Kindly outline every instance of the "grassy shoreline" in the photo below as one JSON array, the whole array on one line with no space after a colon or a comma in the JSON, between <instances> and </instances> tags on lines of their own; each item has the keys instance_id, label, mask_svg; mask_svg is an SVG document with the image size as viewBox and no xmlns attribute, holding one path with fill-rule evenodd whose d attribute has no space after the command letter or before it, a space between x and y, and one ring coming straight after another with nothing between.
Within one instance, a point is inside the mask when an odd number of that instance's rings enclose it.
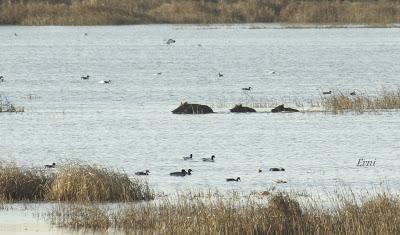
<instances>
[{"instance_id":1,"label":"grassy shoreline","mask_svg":"<svg viewBox=\"0 0 400 235\"><path fill-rule=\"evenodd\" d=\"M388 0L384 1L380 0L365 1L361 0L327 1L310 0L306 1L294 0L204 0L200 1L192 0L122 0L118 1L98 0L86 0L82 1L70 0L42 0L36 1L30 0L22 1L0 0L0 25L119 25L142 24L215 24L250 23L316 24L325 24L337 25L358 24L383 27L400 22L400 2Z\"/></svg>"},{"instance_id":2,"label":"grassy shoreline","mask_svg":"<svg viewBox=\"0 0 400 235\"><path fill-rule=\"evenodd\" d=\"M51 202L53 207L43 214L42 218L58 228L64 228L83 231L88 230L101 232L112 231L124 234L344 234L400 234L400 199L399 195L386 189L372 194L367 192L357 196L350 190L329 195L325 200L315 196L302 193L278 191L273 190L243 194L236 192L229 194L221 194L217 192L189 192L178 194L176 198L166 197L155 197L146 184L140 184L128 178L126 174L95 166L72 164L61 167L53 172L34 169L16 167L15 165L1 163L0 169L0 210L10 203L19 202Z\"/></svg>"},{"instance_id":3,"label":"grassy shoreline","mask_svg":"<svg viewBox=\"0 0 400 235\"><path fill-rule=\"evenodd\" d=\"M105 231L109 230L118 231L125 234L344 234L396 234L400 232L400 226L397 222L400 218L400 201L398 195L383 193L369 197L361 201L351 197L341 197L331 198L334 202L331 208L320 206L318 199L310 198L305 201L284 192L277 192L266 196L238 198L235 194L228 197L181 197L178 201L164 200L158 203L147 203L139 205L132 204L112 209L103 206L83 204L56 205L47 215L47 219L54 225L75 230L84 230Z\"/></svg>"}]
</instances>

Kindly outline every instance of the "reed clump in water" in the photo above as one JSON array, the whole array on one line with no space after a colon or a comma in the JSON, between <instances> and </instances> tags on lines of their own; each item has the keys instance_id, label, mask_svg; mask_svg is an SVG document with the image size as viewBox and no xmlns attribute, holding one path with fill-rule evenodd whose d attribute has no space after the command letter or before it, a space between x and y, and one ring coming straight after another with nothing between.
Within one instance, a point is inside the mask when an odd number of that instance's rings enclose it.
<instances>
[{"instance_id":1,"label":"reed clump in water","mask_svg":"<svg viewBox=\"0 0 400 235\"><path fill-rule=\"evenodd\" d=\"M127 202L141 200L148 200L153 199L153 194L148 185L137 180L130 179L127 174L114 171L104 168L96 167L96 166L71 164L60 169L55 176L54 181L51 185L49 192L47 196L49 200L61 201L78 202Z\"/></svg>"},{"instance_id":2,"label":"reed clump in water","mask_svg":"<svg viewBox=\"0 0 400 235\"><path fill-rule=\"evenodd\" d=\"M55 171L35 168L18 167L14 164L6 164L0 162L0 202L4 203L22 201L57 201L80 202L128 202L142 200L150 200L154 198L154 194L147 183L134 179L129 178L127 174L95 166L79 164L71 164L59 167Z\"/></svg>"},{"instance_id":3,"label":"reed clump in water","mask_svg":"<svg viewBox=\"0 0 400 235\"><path fill-rule=\"evenodd\" d=\"M396 91L381 90L376 96L369 96L365 94L361 94L351 95L346 93L340 92L335 93L327 97L323 97L321 103L322 107L327 111L336 112L336 113L346 111L355 111L361 113L365 111L372 111L386 109L400 109L400 88Z\"/></svg>"},{"instance_id":4,"label":"reed clump in water","mask_svg":"<svg viewBox=\"0 0 400 235\"><path fill-rule=\"evenodd\" d=\"M354 24L385 25L400 22L400 2L393 0L382 1L378 0L365 1L361 0L327 1L310 0L306 1L294 0L175 0L121 0L117 1L97 0L84 1L68 0L36 0L14 1L0 0L0 24L39 25L95 25L159 23L244 23L267 22L296 23L337 24Z\"/></svg>"},{"instance_id":5,"label":"reed clump in water","mask_svg":"<svg viewBox=\"0 0 400 235\"><path fill-rule=\"evenodd\" d=\"M208 200L196 198L181 198L177 201L164 200L156 204L148 203L141 205L132 205L113 213L94 210L96 214L85 213L79 218L80 222L67 223L59 224L69 227L74 227L76 223L84 224L95 220L101 215L107 215L110 222L105 229L110 227L134 234L150 233L169 234L344 234L399 234L400 228L398 222L400 218L400 198L385 194L380 194L362 202L350 199L340 199L336 204L329 207L316 206L314 198L308 203L300 203L299 199L283 193L273 194L268 200L249 198L212 198ZM63 218L57 221L75 220L71 214L63 213L63 216L72 218ZM57 214L52 213L53 219ZM88 228L93 228L92 223Z\"/></svg>"},{"instance_id":6,"label":"reed clump in water","mask_svg":"<svg viewBox=\"0 0 400 235\"><path fill-rule=\"evenodd\" d=\"M36 169L20 168L13 164L6 164L0 162L0 201L4 202L25 201L40 201L44 200L47 193L48 193L49 187L52 182L52 177Z\"/></svg>"}]
</instances>

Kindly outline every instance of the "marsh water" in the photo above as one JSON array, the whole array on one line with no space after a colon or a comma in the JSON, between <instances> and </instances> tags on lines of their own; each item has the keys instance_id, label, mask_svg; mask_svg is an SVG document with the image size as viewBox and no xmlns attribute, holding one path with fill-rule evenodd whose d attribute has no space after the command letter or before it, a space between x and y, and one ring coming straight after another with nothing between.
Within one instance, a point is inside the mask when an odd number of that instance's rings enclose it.
<instances>
[{"instance_id":1,"label":"marsh water","mask_svg":"<svg viewBox=\"0 0 400 235\"><path fill-rule=\"evenodd\" d=\"M250 191L270 189L273 179L284 179L289 183L276 186L283 189L330 191L342 186L357 189L369 189L383 185L399 190L400 112L347 113L338 115L324 112L310 112L305 103L318 98L322 91L335 90L375 93L380 89L398 89L400 81L400 28L311 28L297 29L266 25L215 25L209 26L187 25L140 25L136 26L61 27L0 27L0 74L6 80L0 84L0 93L16 106L25 106L25 113L0 113L0 160L12 161L21 166L38 167L55 162L58 166L73 161L100 165L123 171L133 176L134 172L149 169L151 173L145 177L156 191L169 192L206 189ZM211 105L217 113L205 115L175 115L170 112L183 101ZM260 113L244 114L229 114L229 108L236 103L258 104ZM280 103L291 105L306 112L277 114L268 112L272 106ZM193 169L193 175L186 177L170 177L169 173L183 169ZM359 159L376 161L375 166L365 167L357 166ZM268 172L269 167L284 167L286 172ZM201 158L216 155L216 162L202 162ZM226 182L224 178L240 176L241 182ZM186 162L181 158L192 153L194 159ZM242 87L253 87L250 92L243 92ZM177 40L172 44L165 44L169 38ZM90 80L80 80L88 73ZM112 84L98 83L110 79Z\"/></svg>"}]
</instances>

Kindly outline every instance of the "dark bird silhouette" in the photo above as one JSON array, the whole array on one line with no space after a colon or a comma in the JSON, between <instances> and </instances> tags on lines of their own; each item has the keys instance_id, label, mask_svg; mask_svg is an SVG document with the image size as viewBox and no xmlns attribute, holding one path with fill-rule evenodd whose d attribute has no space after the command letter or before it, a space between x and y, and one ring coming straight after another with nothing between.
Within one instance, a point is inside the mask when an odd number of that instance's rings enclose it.
<instances>
[{"instance_id":1,"label":"dark bird silhouette","mask_svg":"<svg viewBox=\"0 0 400 235\"><path fill-rule=\"evenodd\" d=\"M218 75L218 77L223 77L224 75L223 74L219 72Z\"/></svg>"},{"instance_id":2,"label":"dark bird silhouette","mask_svg":"<svg viewBox=\"0 0 400 235\"><path fill-rule=\"evenodd\" d=\"M325 95L332 94L332 91L323 91L322 94Z\"/></svg>"},{"instance_id":3,"label":"dark bird silhouette","mask_svg":"<svg viewBox=\"0 0 400 235\"><path fill-rule=\"evenodd\" d=\"M269 171L285 171L285 169L281 167L279 168L270 168Z\"/></svg>"},{"instance_id":4,"label":"dark bird silhouette","mask_svg":"<svg viewBox=\"0 0 400 235\"><path fill-rule=\"evenodd\" d=\"M149 175L150 171L148 170L146 170L142 172L135 172L135 175Z\"/></svg>"},{"instance_id":5,"label":"dark bird silhouette","mask_svg":"<svg viewBox=\"0 0 400 235\"><path fill-rule=\"evenodd\" d=\"M250 87L246 88L242 88L242 90L247 91L251 91L252 88Z\"/></svg>"},{"instance_id":6,"label":"dark bird silhouette","mask_svg":"<svg viewBox=\"0 0 400 235\"><path fill-rule=\"evenodd\" d=\"M173 39L168 39L166 43L167 44L169 45L174 43L177 42Z\"/></svg>"},{"instance_id":7,"label":"dark bird silhouette","mask_svg":"<svg viewBox=\"0 0 400 235\"><path fill-rule=\"evenodd\" d=\"M82 80L89 80L89 77L91 76L87 75L86 76L82 76L81 79Z\"/></svg>"},{"instance_id":8,"label":"dark bird silhouette","mask_svg":"<svg viewBox=\"0 0 400 235\"><path fill-rule=\"evenodd\" d=\"M174 172L170 173L170 176L180 176L182 177L187 175L191 175L192 170L191 169L187 169L189 170L187 171L183 169L179 172Z\"/></svg>"},{"instance_id":9,"label":"dark bird silhouette","mask_svg":"<svg viewBox=\"0 0 400 235\"><path fill-rule=\"evenodd\" d=\"M189 156L185 156L184 155L183 160L192 160L193 159L193 155L191 154Z\"/></svg>"},{"instance_id":10,"label":"dark bird silhouette","mask_svg":"<svg viewBox=\"0 0 400 235\"><path fill-rule=\"evenodd\" d=\"M239 182L237 181L241 181L240 177L235 178L237 179L233 178L227 178L226 181L230 182L234 181Z\"/></svg>"},{"instance_id":11,"label":"dark bird silhouette","mask_svg":"<svg viewBox=\"0 0 400 235\"><path fill-rule=\"evenodd\" d=\"M211 158L202 158L202 161L207 162L214 162L215 156L213 155L212 154Z\"/></svg>"},{"instance_id":12,"label":"dark bird silhouette","mask_svg":"<svg viewBox=\"0 0 400 235\"><path fill-rule=\"evenodd\" d=\"M356 92L354 91L349 94L351 95L356 95Z\"/></svg>"},{"instance_id":13,"label":"dark bird silhouette","mask_svg":"<svg viewBox=\"0 0 400 235\"><path fill-rule=\"evenodd\" d=\"M45 168L55 168L56 164L57 163L53 163L50 165L45 165Z\"/></svg>"},{"instance_id":14,"label":"dark bird silhouette","mask_svg":"<svg viewBox=\"0 0 400 235\"><path fill-rule=\"evenodd\" d=\"M99 82L105 84L110 84L111 82L111 80L103 80Z\"/></svg>"}]
</instances>

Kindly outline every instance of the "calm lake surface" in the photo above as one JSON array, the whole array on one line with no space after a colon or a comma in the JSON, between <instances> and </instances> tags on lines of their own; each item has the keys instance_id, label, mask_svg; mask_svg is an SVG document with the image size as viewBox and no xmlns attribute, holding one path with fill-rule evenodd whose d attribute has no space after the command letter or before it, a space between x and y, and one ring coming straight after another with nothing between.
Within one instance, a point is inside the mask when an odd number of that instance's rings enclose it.
<instances>
[{"instance_id":1,"label":"calm lake surface","mask_svg":"<svg viewBox=\"0 0 400 235\"><path fill-rule=\"evenodd\" d=\"M276 186L280 188L311 191L330 191L342 186L357 189L374 189L382 184L400 190L400 111L336 115L324 112L232 114L228 112L233 104L259 101L264 104L261 111L269 111L269 107L279 103L292 104L318 98L323 90L337 90L375 93L382 88L397 89L400 84L400 28L376 29L371 28L305 29L288 29L271 26L255 27L251 25L215 26L146 25L142 26L70 27L0 27L0 73L6 80L0 84L0 94L16 105L25 107L25 113L0 113L0 160L13 161L22 166L40 166L54 162L60 165L70 161L93 163L123 171L131 175L136 171L149 169L152 175L145 177L156 191L170 192L208 189L249 191L270 189L273 179L287 179L288 184ZM170 112L182 101L212 105L218 113L206 115L174 115ZM170 177L168 173L182 169L194 169L191 177ZM360 158L377 161L374 167L356 167ZM225 177L242 177L242 182L227 183ZM216 162L207 164L200 159L216 155ZM269 167L284 167L286 172L268 172ZM194 161L183 161L181 157L194 154ZM252 86L252 92L244 93L240 88ZM176 39L176 44L166 45L168 38ZM112 84L100 84L99 80L112 80ZM79 79L88 73L91 78L86 81ZM220 71L224 77L217 77Z\"/></svg>"}]
</instances>

